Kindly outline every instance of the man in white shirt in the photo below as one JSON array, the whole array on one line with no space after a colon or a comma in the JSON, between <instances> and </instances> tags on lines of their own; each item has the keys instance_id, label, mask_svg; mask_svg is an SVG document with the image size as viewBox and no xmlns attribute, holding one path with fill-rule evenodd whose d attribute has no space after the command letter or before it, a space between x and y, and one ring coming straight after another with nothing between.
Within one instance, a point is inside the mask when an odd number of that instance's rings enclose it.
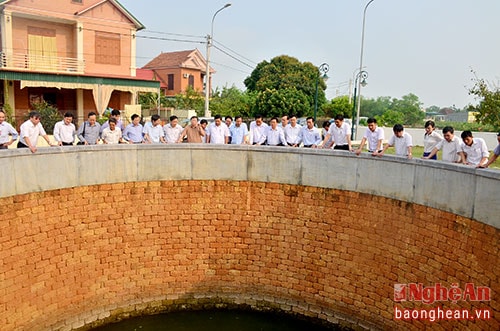
<instances>
[{"instance_id":1,"label":"man in white shirt","mask_svg":"<svg viewBox=\"0 0 500 331\"><path fill-rule=\"evenodd\" d=\"M232 144L248 144L248 129L246 123L243 123L242 118L241 116L236 116L234 122L234 124L230 127L231 143Z\"/></svg>"},{"instance_id":2,"label":"man in white shirt","mask_svg":"<svg viewBox=\"0 0 500 331\"><path fill-rule=\"evenodd\" d=\"M231 144L232 139L231 132L231 128L234 124L233 123L233 118L231 116L227 115L224 119L226 125L229 130L228 144Z\"/></svg>"},{"instance_id":3,"label":"man in white shirt","mask_svg":"<svg viewBox=\"0 0 500 331\"><path fill-rule=\"evenodd\" d=\"M252 145L261 145L265 143L266 139L266 133L268 125L267 124L263 122L263 118L262 115L256 115L255 120L250 123L249 134L249 143Z\"/></svg>"},{"instance_id":4,"label":"man in white shirt","mask_svg":"<svg viewBox=\"0 0 500 331\"><path fill-rule=\"evenodd\" d=\"M488 162L489 152L487 146L485 142L482 138L474 138L471 131L468 130L461 133L461 137L463 141L462 148L463 155L462 158L462 163L473 166L478 167L482 167Z\"/></svg>"},{"instance_id":5,"label":"man in white shirt","mask_svg":"<svg viewBox=\"0 0 500 331\"><path fill-rule=\"evenodd\" d=\"M412 156L412 137L406 132L404 132L404 127L400 124L396 124L393 128L394 135L390 139L387 145L380 152L376 152L372 155L377 156L383 156L386 150L390 147L395 147L395 154L399 156L404 156L411 160Z\"/></svg>"},{"instance_id":6,"label":"man in white shirt","mask_svg":"<svg viewBox=\"0 0 500 331\"><path fill-rule=\"evenodd\" d=\"M278 119L277 117L273 117L270 122L270 125L267 130L266 135L266 145L273 146L287 146L284 133L281 127L278 127Z\"/></svg>"},{"instance_id":7,"label":"man in white shirt","mask_svg":"<svg viewBox=\"0 0 500 331\"><path fill-rule=\"evenodd\" d=\"M17 139L18 135L18 134L14 127L9 123L5 121L6 119L6 115L4 111L0 109L0 149L6 149Z\"/></svg>"},{"instance_id":8,"label":"man in white shirt","mask_svg":"<svg viewBox=\"0 0 500 331\"><path fill-rule=\"evenodd\" d=\"M161 120L159 115L156 114L151 116L151 121L152 125L151 127L147 127L146 131L145 138L146 143L152 144L156 144L165 143L164 136L164 132L163 128L161 124Z\"/></svg>"},{"instance_id":9,"label":"man in white shirt","mask_svg":"<svg viewBox=\"0 0 500 331\"><path fill-rule=\"evenodd\" d=\"M461 162L462 152L460 141L458 137L454 136L454 129L450 126L445 126L442 131L444 139L439 142L427 156L423 156L422 159L433 159L434 155L437 155L438 151L442 149L442 161L454 163Z\"/></svg>"},{"instance_id":10,"label":"man in white shirt","mask_svg":"<svg viewBox=\"0 0 500 331\"><path fill-rule=\"evenodd\" d=\"M482 168L488 168L491 164L495 162L500 155L500 131L497 135L497 138L498 144L493 151L492 155L491 156L486 164L479 166Z\"/></svg>"},{"instance_id":11,"label":"man in white shirt","mask_svg":"<svg viewBox=\"0 0 500 331\"><path fill-rule=\"evenodd\" d=\"M20 135L18 143L16 148L29 148L32 153L35 153L37 150L36 146L38 141L38 137L42 136L51 147L52 145L49 138L40 122L41 118L41 113L34 111L29 113L29 119L22 124L20 128Z\"/></svg>"},{"instance_id":12,"label":"man in white shirt","mask_svg":"<svg viewBox=\"0 0 500 331\"><path fill-rule=\"evenodd\" d=\"M297 123L297 119L296 115L291 115L290 118L290 123L283 128L284 130L285 138L288 146L297 147L300 145L300 133L302 129L302 126Z\"/></svg>"},{"instance_id":13,"label":"man in white shirt","mask_svg":"<svg viewBox=\"0 0 500 331\"><path fill-rule=\"evenodd\" d=\"M125 127L122 121L121 120L121 114L119 110L113 109L110 114L110 118L115 118L117 122L116 121L116 125L121 131L122 132L124 131ZM100 126L101 134L105 128L108 127L109 127L109 120L108 120Z\"/></svg>"},{"instance_id":14,"label":"man in white shirt","mask_svg":"<svg viewBox=\"0 0 500 331\"><path fill-rule=\"evenodd\" d=\"M117 120L114 118L110 118L108 121L109 126L105 128L102 133L102 140L104 144L112 144L125 143L125 142L122 137L122 132L120 128L119 128L117 124Z\"/></svg>"},{"instance_id":15,"label":"man in white shirt","mask_svg":"<svg viewBox=\"0 0 500 331\"><path fill-rule=\"evenodd\" d=\"M53 134L58 146L69 146L73 145L76 134L76 126L72 123L73 119L73 114L69 112L65 113L62 121L56 123L54 127Z\"/></svg>"},{"instance_id":16,"label":"man in white shirt","mask_svg":"<svg viewBox=\"0 0 500 331\"><path fill-rule=\"evenodd\" d=\"M314 126L314 121L313 117L307 117L306 122L306 126L302 127L299 138L299 145L301 141L303 143L303 147L308 148L317 148L318 146L321 142L321 136L317 129Z\"/></svg>"},{"instance_id":17,"label":"man in white shirt","mask_svg":"<svg viewBox=\"0 0 500 331\"><path fill-rule=\"evenodd\" d=\"M334 149L341 150L345 150L349 151L352 149L351 144L351 129L350 125L344 122L344 117L340 114L335 117L334 124L335 125L331 125L327 134L323 141L323 148L327 148L331 147L326 145L330 138L332 138L332 143L335 144Z\"/></svg>"},{"instance_id":18,"label":"man in white shirt","mask_svg":"<svg viewBox=\"0 0 500 331\"><path fill-rule=\"evenodd\" d=\"M163 131L164 129L165 139L166 143L177 143L181 134L183 130L183 128L178 123L178 117L174 115L171 115L169 119L169 123L165 125L164 124Z\"/></svg>"},{"instance_id":19,"label":"man in white shirt","mask_svg":"<svg viewBox=\"0 0 500 331\"><path fill-rule=\"evenodd\" d=\"M229 130L225 123L223 123L221 115L214 115L214 122L209 125L206 133L207 137L206 142L210 144L227 144L229 137Z\"/></svg>"},{"instance_id":20,"label":"man in white shirt","mask_svg":"<svg viewBox=\"0 0 500 331\"><path fill-rule=\"evenodd\" d=\"M278 125L283 129L288 126L289 122L289 116L287 115L283 115L281 118L281 123Z\"/></svg>"},{"instance_id":21,"label":"man in white shirt","mask_svg":"<svg viewBox=\"0 0 500 331\"><path fill-rule=\"evenodd\" d=\"M383 129L377 126L377 122L375 118L368 118L367 122L368 126L362 139L359 147L356 151L357 156L358 154L359 156L366 142L368 142L368 152L372 153L373 156L375 152L381 151L383 149L384 131Z\"/></svg>"}]
</instances>

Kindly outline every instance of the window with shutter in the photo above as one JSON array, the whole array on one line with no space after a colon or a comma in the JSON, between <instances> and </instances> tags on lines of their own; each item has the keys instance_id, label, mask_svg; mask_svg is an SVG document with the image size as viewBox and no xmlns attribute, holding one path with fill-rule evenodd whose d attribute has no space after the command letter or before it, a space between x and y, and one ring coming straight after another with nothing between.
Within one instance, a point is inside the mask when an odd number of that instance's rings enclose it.
<instances>
[{"instance_id":1,"label":"window with shutter","mask_svg":"<svg viewBox=\"0 0 500 331\"><path fill-rule=\"evenodd\" d=\"M167 79L167 89L170 90L174 90L174 74L168 74Z\"/></svg>"},{"instance_id":2,"label":"window with shutter","mask_svg":"<svg viewBox=\"0 0 500 331\"><path fill-rule=\"evenodd\" d=\"M193 75L189 75L188 82L188 86L192 89L194 89L194 77Z\"/></svg>"},{"instance_id":3,"label":"window with shutter","mask_svg":"<svg viewBox=\"0 0 500 331\"><path fill-rule=\"evenodd\" d=\"M95 63L100 64L121 65L121 38L120 34L104 32L95 32Z\"/></svg>"},{"instance_id":4,"label":"window with shutter","mask_svg":"<svg viewBox=\"0 0 500 331\"><path fill-rule=\"evenodd\" d=\"M29 68L33 70L57 70L57 54L56 29L50 29L28 26L28 44L29 64Z\"/></svg>"}]
</instances>

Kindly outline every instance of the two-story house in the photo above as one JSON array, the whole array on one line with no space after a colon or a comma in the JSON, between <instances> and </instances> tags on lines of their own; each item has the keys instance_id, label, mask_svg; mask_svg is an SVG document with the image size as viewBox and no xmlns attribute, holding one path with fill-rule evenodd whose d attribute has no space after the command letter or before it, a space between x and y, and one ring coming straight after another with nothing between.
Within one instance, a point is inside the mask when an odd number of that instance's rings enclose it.
<instances>
[{"instance_id":1,"label":"two-story house","mask_svg":"<svg viewBox=\"0 0 500 331\"><path fill-rule=\"evenodd\" d=\"M183 93L189 88L200 93L204 93L204 81L206 73L206 60L198 49L190 50L172 52L168 52L162 53L142 67L154 71L159 80L165 82L166 86L165 95L172 96ZM211 67L210 69L210 76L215 72Z\"/></svg>"},{"instance_id":2,"label":"two-story house","mask_svg":"<svg viewBox=\"0 0 500 331\"><path fill-rule=\"evenodd\" d=\"M30 110L33 102L46 101L57 106L61 112L73 111L80 123L91 110L102 114L106 108L124 109L125 105L137 103L137 92L158 92L159 82L136 78L136 33L145 27L116 0L0 0L0 107L7 103L13 108L18 124Z\"/></svg>"}]
</instances>

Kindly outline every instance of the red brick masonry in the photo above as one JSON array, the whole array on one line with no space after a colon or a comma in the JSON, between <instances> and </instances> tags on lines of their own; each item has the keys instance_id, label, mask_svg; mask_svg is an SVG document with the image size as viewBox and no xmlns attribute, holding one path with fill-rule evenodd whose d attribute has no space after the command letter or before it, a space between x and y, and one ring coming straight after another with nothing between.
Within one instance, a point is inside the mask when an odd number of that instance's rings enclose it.
<instances>
[{"instance_id":1,"label":"red brick masonry","mask_svg":"<svg viewBox=\"0 0 500 331\"><path fill-rule=\"evenodd\" d=\"M345 324L371 325L383 329L418 330L427 327L438 330L500 330L499 277L500 230L478 222L435 209L366 194L330 189L258 182L206 181L187 181L135 182L92 186L33 193L0 199L0 324L2 330L68 330L123 313L168 305L176 300L219 297L231 302L258 305L260 301L281 309ZM470 283L491 288L491 302L439 302L445 308L490 308L492 316L491 320L422 322L424 321L394 321L394 283L412 283L435 284ZM407 302L402 306L410 308L429 307L421 303Z\"/></svg>"}]
</instances>

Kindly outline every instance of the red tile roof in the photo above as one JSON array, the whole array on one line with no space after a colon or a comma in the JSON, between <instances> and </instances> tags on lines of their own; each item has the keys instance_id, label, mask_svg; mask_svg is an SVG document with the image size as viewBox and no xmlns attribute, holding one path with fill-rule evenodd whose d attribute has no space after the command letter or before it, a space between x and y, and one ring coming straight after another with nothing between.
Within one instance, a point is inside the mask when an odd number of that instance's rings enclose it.
<instances>
[{"instance_id":1,"label":"red tile roof","mask_svg":"<svg viewBox=\"0 0 500 331\"><path fill-rule=\"evenodd\" d=\"M137 70L136 68L136 76L137 78L142 80L159 81L160 83L160 88L167 88L167 84L152 70L146 69L142 69L138 68Z\"/></svg>"},{"instance_id":2,"label":"red tile roof","mask_svg":"<svg viewBox=\"0 0 500 331\"><path fill-rule=\"evenodd\" d=\"M145 65L143 68L159 69L166 68L175 68L180 67L188 59L191 54L197 50L186 50L182 51L162 53Z\"/></svg>"},{"instance_id":3,"label":"red tile roof","mask_svg":"<svg viewBox=\"0 0 500 331\"><path fill-rule=\"evenodd\" d=\"M197 70L204 72L206 67L206 60L198 49L189 50L162 53L142 67L145 69L151 69L155 70L162 69L185 68ZM213 68L210 68L212 74L215 72Z\"/></svg>"}]
</instances>

